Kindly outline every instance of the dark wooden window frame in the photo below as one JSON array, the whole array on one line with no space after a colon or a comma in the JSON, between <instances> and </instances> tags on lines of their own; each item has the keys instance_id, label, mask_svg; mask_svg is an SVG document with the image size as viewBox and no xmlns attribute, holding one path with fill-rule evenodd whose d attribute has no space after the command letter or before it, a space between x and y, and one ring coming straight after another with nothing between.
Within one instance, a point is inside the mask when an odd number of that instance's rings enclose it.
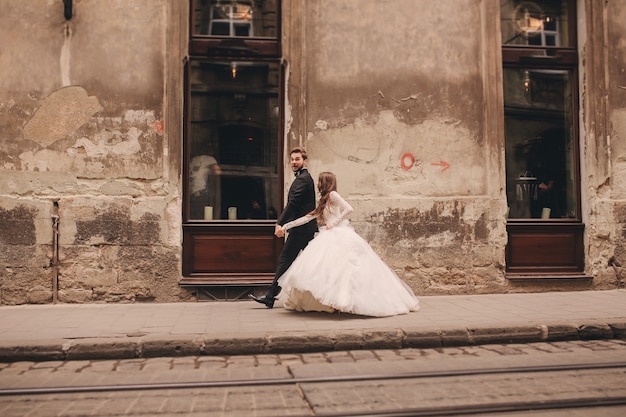
<instances>
[{"instance_id":1,"label":"dark wooden window frame","mask_svg":"<svg viewBox=\"0 0 626 417\"><path fill-rule=\"evenodd\" d=\"M506 277L511 281L544 279L591 279L584 272L584 226L581 215L581 191L579 187L577 194L576 207L576 218L542 220L532 219L507 219L508 241L506 251ZM576 0L568 0L569 30L568 37L571 43L569 47L555 46L536 46L502 45L503 68L560 69L571 70L573 80L578 80L578 54L576 40ZM576 183L580 184L579 116L579 104L577 98L572 104L572 111L575 118L573 125L575 140L574 154L576 159L574 170ZM572 96L578 98L578 82L572 82Z\"/></svg>"},{"instance_id":2,"label":"dark wooden window frame","mask_svg":"<svg viewBox=\"0 0 626 417\"><path fill-rule=\"evenodd\" d=\"M284 240L273 237L275 220L256 220L226 221L216 220L209 222L195 221L187 219L188 207L187 198L183 198L183 241L182 278L178 284L185 286L238 286L265 285L272 282L278 258ZM189 60L185 64L185 96L183 132L184 141L183 150L183 196L188 196L189 139L191 90L189 84L189 62L197 60L232 59L255 61L279 61L281 56L281 1L277 1L276 38L261 38L225 37L194 34L194 0L191 0L189 22ZM278 148L278 185L283 184L284 175L283 168L282 142L283 134L283 109L280 105ZM281 65L279 84L279 102L284 96L284 66ZM281 208L284 203L282 193L279 193Z\"/></svg>"}]
</instances>

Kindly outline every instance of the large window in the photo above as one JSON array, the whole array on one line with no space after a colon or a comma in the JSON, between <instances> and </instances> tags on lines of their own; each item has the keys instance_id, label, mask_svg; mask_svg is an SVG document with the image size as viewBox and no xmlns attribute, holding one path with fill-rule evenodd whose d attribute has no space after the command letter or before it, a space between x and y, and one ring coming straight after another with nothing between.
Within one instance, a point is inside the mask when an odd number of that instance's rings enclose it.
<instances>
[{"instance_id":1,"label":"large window","mask_svg":"<svg viewBox=\"0 0 626 417\"><path fill-rule=\"evenodd\" d=\"M183 284L196 285L212 284L243 285L271 280L281 243L273 235L274 222L282 203L282 75L280 37L280 2L276 0L191 0L189 46L190 55L186 67L183 219Z\"/></svg>"},{"instance_id":2,"label":"large window","mask_svg":"<svg viewBox=\"0 0 626 417\"><path fill-rule=\"evenodd\" d=\"M506 116L507 194L510 218L558 219L565 218L578 219L578 188L576 172L576 137L573 123L572 86L573 70L548 70L523 67L521 68L506 68L503 75L506 80L505 99Z\"/></svg>"},{"instance_id":3,"label":"large window","mask_svg":"<svg viewBox=\"0 0 626 417\"><path fill-rule=\"evenodd\" d=\"M510 218L559 219L565 218L576 219L580 217L578 200L577 125L577 64L575 44L570 32L572 12L570 1L563 0L524 1L504 0L502 11L502 29L504 70L503 74L505 111L507 194Z\"/></svg>"},{"instance_id":4,"label":"large window","mask_svg":"<svg viewBox=\"0 0 626 417\"><path fill-rule=\"evenodd\" d=\"M274 56L278 50L277 7L275 1L194 0L193 4L190 48L192 56L188 65L188 116L186 145L187 167L186 220L191 221L274 219L279 205L278 170L280 63ZM262 49L269 52L258 54L257 45L266 45Z\"/></svg>"},{"instance_id":5,"label":"large window","mask_svg":"<svg viewBox=\"0 0 626 417\"><path fill-rule=\"evenodd\" d=\"M188 135L189 167L188 219L204 221L223 220L269 219L276 218L276 211L279 206L278 173L278 94L279 64L275 62L222 62L197 60L190 63L190 122Z\"/></svg>"},{"instance_id":6,"label":"large window","mask_svg":"<svg viewBox=\"0 0 626 417\"><path fill-rule=\"evenodd\" d=\"M578 132L578 62L577 58L575 0L501 0L501 7L506 173L509 242L507 248L507 271L525 274L538 273L549 277L556 274L581 272L584 266L582 240L583 226L581 222Z\"/></svg>"}]
</instances>

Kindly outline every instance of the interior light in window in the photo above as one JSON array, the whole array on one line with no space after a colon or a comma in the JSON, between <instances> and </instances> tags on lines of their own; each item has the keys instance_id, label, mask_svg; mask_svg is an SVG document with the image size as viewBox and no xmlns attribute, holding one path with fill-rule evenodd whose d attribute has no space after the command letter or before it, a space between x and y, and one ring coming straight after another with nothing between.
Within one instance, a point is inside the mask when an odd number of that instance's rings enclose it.
<instances>
[{"instance_id":1,"label":"interior light in window","mask_svg":"<svg viewBox=\"0 0 626 417\"><path fill-rule=\"evenodd\" d=\"M523 75L522 81L524 88L525 93L529 93L530 89L530 75L528 70L524 70Z\"/></svg>"}]
</instances>

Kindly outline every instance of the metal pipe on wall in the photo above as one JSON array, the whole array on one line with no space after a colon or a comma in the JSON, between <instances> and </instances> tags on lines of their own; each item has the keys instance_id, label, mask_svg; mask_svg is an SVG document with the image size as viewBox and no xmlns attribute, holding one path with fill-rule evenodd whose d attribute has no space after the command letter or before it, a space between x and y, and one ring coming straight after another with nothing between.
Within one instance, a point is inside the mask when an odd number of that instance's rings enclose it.
<instances>
[{"instance_id":1,"label":"metal pipe on wall","mask_svg":"<svg viewBox=\"0 0 626 417\"><path fill-rule=\"evenodd\" d=\"M59 231L59 205L57 201L53 202L52 217L51 215L52 221L52 267L53 274L52 281L52 290L53 302L55 305L58 301L58 271L59 249L59 241L58 237Z\"/></svg>"}]
</instances>

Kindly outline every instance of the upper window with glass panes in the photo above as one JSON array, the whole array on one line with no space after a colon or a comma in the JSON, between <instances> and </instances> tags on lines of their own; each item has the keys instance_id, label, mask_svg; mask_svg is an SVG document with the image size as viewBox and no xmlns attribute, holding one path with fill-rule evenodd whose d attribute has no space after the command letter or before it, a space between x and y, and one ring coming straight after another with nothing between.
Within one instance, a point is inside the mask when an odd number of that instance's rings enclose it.
<instances>
[{"instance_id":1,"label":"upper window with glass panes","mask_svg":"<svg viewBox=\"0 0 626 417\"><path fill-rule=\"evenodd\" d=\"M557 47L572 47L568 29L568 12L567 1L557 0L536 0L532 1L518 0L504 0L502 4L502 32L503 46Z\"/></svg>"},{"instance_id":2,"label":"upper window with glass panes","mask_svg":"<svg viewBox=\"0 0 626 417\"><path fill-rule=\"evenodd\" d=\"M277 0L194 0L193 5L193 35L220 37L269 38L277 38Z\"/></svg>"}]
</instances>

